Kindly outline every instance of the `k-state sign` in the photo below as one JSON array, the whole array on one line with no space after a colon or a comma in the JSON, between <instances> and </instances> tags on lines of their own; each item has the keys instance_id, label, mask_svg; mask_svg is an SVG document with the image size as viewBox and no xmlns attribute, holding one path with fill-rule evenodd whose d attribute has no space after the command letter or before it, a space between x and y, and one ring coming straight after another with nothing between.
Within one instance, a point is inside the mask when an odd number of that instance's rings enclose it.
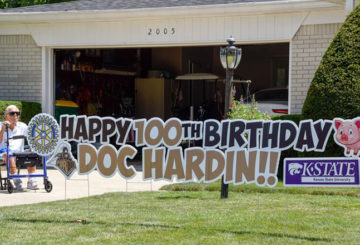
<instances>
[{"instance_id":1,"label":"k-state sign","mask_svg":"<svg viewBox=\"0 0 360 245\"><path fill-rule=\"evenodd\" d=\"M287 158L284 162L284 186L317 186L350 187L360 187L360 177L359 159L349 158Z\"/></svg>"}]
</instances>

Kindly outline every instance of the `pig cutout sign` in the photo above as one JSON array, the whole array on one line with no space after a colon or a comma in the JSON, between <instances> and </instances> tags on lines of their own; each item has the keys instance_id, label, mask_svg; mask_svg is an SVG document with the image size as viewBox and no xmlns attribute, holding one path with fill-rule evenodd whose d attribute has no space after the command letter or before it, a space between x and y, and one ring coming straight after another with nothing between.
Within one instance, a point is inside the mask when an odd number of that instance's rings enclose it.
<instances>
[{"instance_id":1,"label":"pig cutout sign","mask_svg":"<svg viewBox=\"0 0 360 245\"><path fill-rule=\"evenodd\" d=\"M339 118L335 118L334 120L334 124L335 130L334 139L337 144L345 148L344 155L347 156L358 156L360 152L360 117L349 120L344 120Z\"/></svg>"}]
</instances>

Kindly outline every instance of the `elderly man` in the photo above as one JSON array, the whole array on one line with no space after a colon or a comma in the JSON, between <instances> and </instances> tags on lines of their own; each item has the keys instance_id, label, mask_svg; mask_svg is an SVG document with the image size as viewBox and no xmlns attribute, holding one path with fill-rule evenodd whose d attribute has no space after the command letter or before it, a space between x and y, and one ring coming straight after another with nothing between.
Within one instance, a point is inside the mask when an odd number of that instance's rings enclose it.
<instances>
[{"instance_id":1,"label":"elderly man","mask_svg":"<svg viewBox=\"0 0 360 245\"><path fill-rule=\"evenodd\" d=\"M18 108L14 105L10 105L5 109L5 113L4 115L5 121L0 123L0 153L4 154L5 161L7 161L7 155L6 151L7 143L7 137L9 137L9 156L10 174L13 175L17 172L16 166L15 159L12 153L24 151L24 139L11 139L15 136L19 136L23 135L26 136L27 132L27 126L25 123L19 122L20 112ZM27 189L38 189L38 186L34 178L29 177L27 184ZM13 180L17 190L22 189L22 180L19 178L14 178ZM31 174L35 172L36 168L35 166L31 167L28 167L28 173ZM8 125L8 136L6 130Z\"/></svg>"}]
</instances>

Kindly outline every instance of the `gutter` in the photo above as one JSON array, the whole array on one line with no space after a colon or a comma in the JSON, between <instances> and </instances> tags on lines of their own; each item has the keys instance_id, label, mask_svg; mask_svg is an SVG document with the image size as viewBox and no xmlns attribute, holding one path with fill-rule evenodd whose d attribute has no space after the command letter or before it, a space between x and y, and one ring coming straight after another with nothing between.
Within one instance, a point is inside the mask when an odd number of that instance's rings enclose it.
<instances>
[{"instance_id":1,"label":"gutter","mask_svg":"<svg viewBox=\"0 0 360 245\"><path fill-rule=\"evenodd\" d=\"M285 1L255 2L215 5L187 6L177 7L155 8L129 9L107 10L62 11L42 12L22 12L0 13L0 23L29 23L64 22L78 22L101 21L108 21L126 19L156 19L168 17L186 17L221 16L262 14L283 13L291 13L318 10L335 10L344 9L343 4L328 1L318 0L289 0Z\"/></svg>"}]
</instances>

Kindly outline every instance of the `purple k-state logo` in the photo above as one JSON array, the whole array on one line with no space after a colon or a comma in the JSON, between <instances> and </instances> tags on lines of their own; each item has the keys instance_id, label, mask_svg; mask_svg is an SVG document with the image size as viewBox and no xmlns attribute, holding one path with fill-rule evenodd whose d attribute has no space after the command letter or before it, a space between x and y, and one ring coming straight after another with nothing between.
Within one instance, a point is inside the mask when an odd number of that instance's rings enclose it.
<instances>
[{"instance_id":1,"label":"purple k-state logo","mask_svg":"<svg viewBox=\"0 0 360 245\"><path fill-rule=\"evenodd\" d=\"M327 186L351 186L360 187L360 174L359 159L347 158L288 158L284 160L284 185L287 186Z\"/></svg>"}]
</instances>

